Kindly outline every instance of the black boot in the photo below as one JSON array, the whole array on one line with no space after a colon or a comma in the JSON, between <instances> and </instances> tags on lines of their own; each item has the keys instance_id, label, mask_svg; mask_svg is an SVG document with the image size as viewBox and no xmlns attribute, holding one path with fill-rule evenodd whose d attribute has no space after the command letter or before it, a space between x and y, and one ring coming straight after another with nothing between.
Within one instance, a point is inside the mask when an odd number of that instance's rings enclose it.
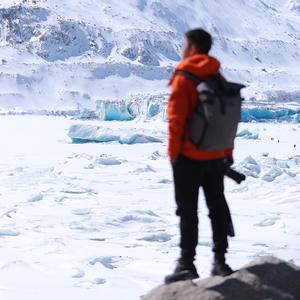
<instances>
[{"instance_id":1,"label":"black boot","mask_svg":"<svg viewBox=\"0 0 300 300\"><path fill-rule=\"evenodd\" d=\"M211 274L213 276L222 276L224 277L230 275L234 272L230 267L230 266L225 263L225 255L216 253L214 259Z\"/></svg>"},{"instance_id":2,"label":"black boot","mask_svg":"<svg viewBox=\"0 0 300 300\"><path fill-rule=\"evenodd\" d=\"M193 262L194 261L186 261L182 259L179 259L173 274L171 274L165 277L165 284L167 284L178 281L185 280L190 280L194 279L199 278L199 276L196 268Z\"/></svg>"}]
</instances>

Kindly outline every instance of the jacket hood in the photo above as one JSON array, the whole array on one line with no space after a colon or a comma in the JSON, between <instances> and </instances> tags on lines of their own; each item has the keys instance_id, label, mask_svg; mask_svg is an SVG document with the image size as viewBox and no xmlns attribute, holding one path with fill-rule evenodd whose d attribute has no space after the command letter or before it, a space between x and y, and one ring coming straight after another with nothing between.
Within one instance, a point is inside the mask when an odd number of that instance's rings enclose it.
<instances>
[{"instance_id":1,"label":"jacket hood","mask_svg":"<svg viewBox=\"0 0 300 300\"><path fill-rule=\"evenodd\" d=\"M182 60L176 68L177 71L181 70L182 71L186 71L200 77L207 77L217 73L220 67L220 63L217 59L206 54L196 54Z\"/></svg>"}]
</instances>

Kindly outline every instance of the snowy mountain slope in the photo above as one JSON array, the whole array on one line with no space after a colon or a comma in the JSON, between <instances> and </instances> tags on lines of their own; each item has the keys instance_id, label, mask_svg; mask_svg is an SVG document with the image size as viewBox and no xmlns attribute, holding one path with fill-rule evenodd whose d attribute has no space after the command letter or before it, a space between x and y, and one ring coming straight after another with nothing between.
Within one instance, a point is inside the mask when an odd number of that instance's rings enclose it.
<instances>
[{"instance_id":1,"label":"snowy mountain slope","mask_svg":"<svg viewBox=\"0 0 300 300\"><path fill-rule=\"evenodd\" d=\"M224 73L231 79L246 83L249 87L245 96L268 102L270 92L274 102L284 102L291 91L295 97L296 105L300 102L299 96L300 73L299 69L300 23L300 0L254 0L212 1L128 0L122 2L114 0L57 1L33 0L2 0L0 6L0 108L5 111L10 110L74 110L84 108L94 109L97 100L113 99L117 100L129 98L133 94L164 94L168 92L167 83L174 67L180 59L183 37L183 33L190 28L201 26L210 31L216 39L212 53L222 60ZM282 91L286 91L287 97L283 97Z\"/></svg>"}]
</instances>

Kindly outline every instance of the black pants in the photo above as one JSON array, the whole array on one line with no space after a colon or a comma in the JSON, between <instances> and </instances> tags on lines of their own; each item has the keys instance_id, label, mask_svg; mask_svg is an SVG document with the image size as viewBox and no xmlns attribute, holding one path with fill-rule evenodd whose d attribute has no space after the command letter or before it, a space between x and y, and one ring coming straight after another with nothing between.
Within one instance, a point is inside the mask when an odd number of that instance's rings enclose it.
<instances>
[{"instance_id":1,"label":"black pants","mask_svg":"<svg viewBox=\"0 0 300 300\"><path fill-rule=\"evenodd\" d=\"M173 172L175 188L175 198L177 206L176 214L180 217L180 238L181 258L188 260L194 260L196 252L196 247L198 243L198 192L201 185L204 192L206 202L209 212L209 217L211 221L213 236L213 252L222 254L226 252L228 245L227 235L233 235L233 229L229 209L224 196L224 168L223 159L209 160L204 161L191 159L184 156L180 155L173 165Z\"/></svg>"}]
</instances>

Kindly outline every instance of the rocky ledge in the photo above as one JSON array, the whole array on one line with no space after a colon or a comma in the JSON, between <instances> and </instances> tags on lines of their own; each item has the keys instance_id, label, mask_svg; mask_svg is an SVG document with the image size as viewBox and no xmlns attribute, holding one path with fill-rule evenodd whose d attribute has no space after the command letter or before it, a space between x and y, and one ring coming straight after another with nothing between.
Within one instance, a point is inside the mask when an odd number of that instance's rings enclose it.
<instances>
[{"instance_id":1,"label":"rocky ledge","mask_svg":"<svg viewBox=\"0 0 300 300\"><path fill-rule=\"evenodd\" d=\"M142 298L144 300L300 300L300 268L293 263L284 261L274 257L259 257L244 267L229 276L224 278L217 276L212 277L201 280L191 281L181 281L167 285L163 285L153 290Z\"/></svg>"}]
</instances>

